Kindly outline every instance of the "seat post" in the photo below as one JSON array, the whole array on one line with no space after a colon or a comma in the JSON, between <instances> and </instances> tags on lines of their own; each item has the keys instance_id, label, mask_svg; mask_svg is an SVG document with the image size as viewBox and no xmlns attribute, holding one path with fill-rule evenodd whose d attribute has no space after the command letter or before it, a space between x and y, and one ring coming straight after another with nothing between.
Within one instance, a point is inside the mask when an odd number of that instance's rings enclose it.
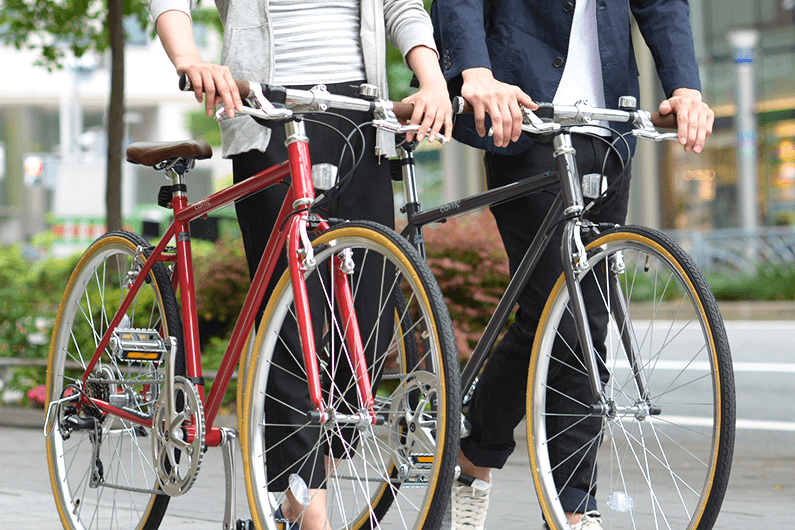
<instances>
[{"instance_id":1,"label":"seat post","mask_svg":"<svg viewBox=\"0 0 795 530\"><path fill-rule=\"evenodd\" d=\"M171 182L172 190L172 198L180 197L185 198L185 203L187 203L187 186L185 178L185 170L180 171L181 168L170 167L165 172L166 176ZM176 211L176 205L184 201L172 201L172 206ZM186 204L182 204L184 207Z\"/></svg>"}]
</instances>

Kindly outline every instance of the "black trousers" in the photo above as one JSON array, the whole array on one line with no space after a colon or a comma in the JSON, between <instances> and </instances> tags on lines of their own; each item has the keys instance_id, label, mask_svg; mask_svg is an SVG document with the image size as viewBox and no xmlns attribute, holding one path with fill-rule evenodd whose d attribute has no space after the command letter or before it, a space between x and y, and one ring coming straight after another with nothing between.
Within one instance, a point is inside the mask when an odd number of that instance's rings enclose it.
<instances>
[{"instance_id":1,"label":"black trousers","mask_svg":"<svg viewBox=\"0 0 795 530\"><path fill-rule=\"evenodd\" d=\"M286 490L288 474L298 473L311 488L321 487L325 476L323 461L324 452L340 456L340 448L328 447L306 459L307 455L318 442L319 428L306 428L295 431L288 425L301 425L307 423L303 411L313 410L303 369L297 327L286 324L281 333L281 342L274 352L273 364L289 370L272 369L267 391L272 398L265 403L268 476L276 481L269 486L275 491ZM320 214L326 217L374 221L394 228L394 206L388 162L383 158L380 162L374 153L375 128L367 126L362 129L365 135L365 147L362 159L344 193ZM253 277L287 191L287 186L273 186L236 203L236 210L242 234L250 272ZM338 166L341 176L353 167L349 149L341 164L340 159L345 142L341 136L329 128L310 121L321 121L347 134L352 130L351 124L329 113L309 116L306 126L312 164L328 163ZM288 158L284 127L275 128L266 152L252 151L233 156L233 179L237 183ZM372 329L376 311L361 310L378 302L381 295L378 287L380 278L372 276L359 279L355 276L353 280L358 286L356 308L361 330ZM287 268L286 255L281 255L266 294L261 313L282 273ZM325 299L317 281L309 280L310 308L323 307ZM360 83L327 84L328 91L353 96L351 89ZM334 111L359 124L372 119L367 114L353 111ZM324 315L314 309L312 321L318 343L322 332ZM374 343L364 352L371 366L374 352L384 346ZM362 142L355 134L351 140L359 155ZM336 377L351 377L343 365ZM351 443L352 433L348 433L346 443ZM392 319L392 312L384 311L388 318ZM297 86L302 89L312 88L308 86ZM372 382L377 383L378 373ZM353 394L349 402L355 402ZM374 271L379 267L368 267Z\"/></svg>"},{"instance_id":2,"label":"black trousers","mask_svg":"<svg viewBox=\"0 0 795 530\"><path fill-rule=\"evenodd\" d=\"M467 416L472 425L472 435L462 440L461 448L469 460L481 467L501 468L515 448L514 430L525 415L528 368L537 325L546 300L562 271L560 252L563 226L559 226L519 298L515 321L489 357L468 408ZM575 429L570 429L558 414L547 421L550 457L559 488L566 486L560 493L564 509L581 513L596 507L589 481L595 469L596 442L585 455L579 453L573 458L568 458L597 436L601 423L599 419L579 423ZM558 190L557 186L552 190L535 193L492 208L509 260L511 273L514 274L550 207ZM551 142L535 142L529 150L517 155L486 154L485 161L488 185L493 188L546 171L557 169ZM547 398L547 411L582 413L571 399L563 397L553 389L559 389L583 404L593 401L586 375L569 367L580 365L579 361L550 362ZM575 133L573 139L580 175L600 172L609 148L603 140ZM623 223L626 219L630 176L628 169L619 187L609 193L616 198L590 219L601 222ZM588 314L597 349L603 354L607 315ZM614 152L609 154L605 172L610 183L615 182L622 169L620 158ZM598 290L583 287L588 308L588 296L598 296ZM576 334L570 324L570 344L577 344ZM575 480L568 479L576 466Z\"/></svg>"}]
</instances>

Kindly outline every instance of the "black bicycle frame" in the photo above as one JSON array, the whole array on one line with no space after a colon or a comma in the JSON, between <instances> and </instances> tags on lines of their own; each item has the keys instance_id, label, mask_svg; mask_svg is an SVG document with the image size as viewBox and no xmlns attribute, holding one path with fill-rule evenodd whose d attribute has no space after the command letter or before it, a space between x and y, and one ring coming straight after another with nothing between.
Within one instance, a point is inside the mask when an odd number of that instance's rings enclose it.
<instances>
[{"instance_id":1,"label":"black bicycle frame","mask_svg":"<svg viewBox=\"0 0 795 530\"><path fill-rule=\"evenodd\" d=\"M402 232L424 257L424 241L422 230L425 225L438 222L479 209L503 203L533 193L539 192L561 183L558 170L542 173L459 200L444 204L425 211L421 210L413 180L407 176L409 172L413 173L414 160L410 150L405 149L400 158L402 165L408 169L404 171L404 182L406 197L406 205L404 209L408 223ZM475 348L469 361L464 368L461 377L462 400L466 397L475 382L478 373L497 340L530 276L547 246L555 225L563 219L564 202L563 192L559 191L536 236L518 267Z\"/></svg>"}]
</instances>

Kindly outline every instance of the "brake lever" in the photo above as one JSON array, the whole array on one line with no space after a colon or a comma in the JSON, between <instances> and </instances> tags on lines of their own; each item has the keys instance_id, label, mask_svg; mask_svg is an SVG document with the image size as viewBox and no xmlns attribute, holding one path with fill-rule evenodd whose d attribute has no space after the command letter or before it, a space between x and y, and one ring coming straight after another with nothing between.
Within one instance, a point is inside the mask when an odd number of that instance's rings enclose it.
<instances>
[{"instance_id":1,"label":"brake lever","mask_svg":"<svg viewBox=\"0 0 795 530\"><path fill-rule=\"evenodd\" d=\"M632 134L637 137L643 139L654 140L655 142L670 141L678 140L678 133L674 132L660 133L656 131L656 129L651 130L641 129L633 129Z\"/></svg>"},{"instance_id":2,"label":"brake lever","mask_svg":"<svg viewBox=\"0 0 795 530\"><path fill-rule=\"evenodd\" d=\"M371 123L377 128L389 132L396 135L401 135L410 132L417 132L421 129L419 125L404 125L392 120L376 119ZM450 141L446 136L441 133L437 133L436 138L441 144L445 144Z\"/></svg>"},{"instance_id":3,"label":"brake lever","mask_svg":"<svg viewBox=\"0 0 795 530\"><path fill-rule=\"evenodd\" d=\"M277 120L290 118L293 114L292 110L280 108L260 108L258 109L244 106L236 110L236 114L246 115L266 120ZM226 109L223 106L216 111L214 119L218 122L229 119Z\"/></svg>"}]
</instances>

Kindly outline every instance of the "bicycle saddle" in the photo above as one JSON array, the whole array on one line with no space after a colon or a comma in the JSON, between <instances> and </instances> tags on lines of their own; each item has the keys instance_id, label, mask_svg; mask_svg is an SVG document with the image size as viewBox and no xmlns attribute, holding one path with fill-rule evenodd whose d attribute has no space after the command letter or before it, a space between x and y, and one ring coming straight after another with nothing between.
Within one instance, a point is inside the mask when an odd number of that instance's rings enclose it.
<instances>
[{"instance_id":1,"label":"bicycle saddle","mask_svg":"<svg viewBox=\"0 0 795 530\"><path fill-rule=\"evenodd\" d=\"M202 140L183 140L185 141L167 142L136 142L129 145L126 151L127 162L149 166L155 166L167 160L176 158L206 159L212 157L212 149L208 143Z\"/></svg>"}]
</instances>

